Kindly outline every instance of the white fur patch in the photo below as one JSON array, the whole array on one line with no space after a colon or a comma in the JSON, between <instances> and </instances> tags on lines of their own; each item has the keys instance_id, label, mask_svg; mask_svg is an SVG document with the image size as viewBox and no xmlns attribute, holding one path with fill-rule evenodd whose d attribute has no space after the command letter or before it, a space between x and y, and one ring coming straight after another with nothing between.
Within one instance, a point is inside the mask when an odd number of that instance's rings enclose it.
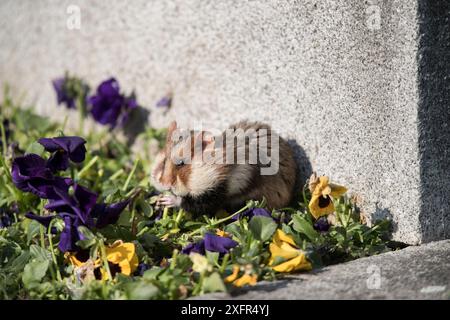
<instances>
[{"instance_id":1,"label":"white fur patch","mask_svg":"<svg viewBox=\"0 0 450 320\"><path fill-rule=\"evenodd\" d=\"M228 180L228 186L227 190L229 195L237 195L241 193L247 188L251 180L252 176L252 167L248 165L237 165L232 171Z\"/></svg>"},{"instance_id":2,"label":"white fur patch","mask_svg":"<svg viewBox=\"0 0 450 320\"><path fill-rule=\"evenodd\" d=\"M189 190L183 183L180 179L179 176L178 178L177 176L175 185L172 188L172 192L178 196L182 197L188 195L189 191Z\"/></svg>"},{"instance_id":3,"label":"white fur patch","mask_svg":"<svg viewBox=\"0 0 450 320\"><path fill-rule=\"evenodd\" d=\"M191 173L188 182L188 187L190 190L190 195L194 197L199 196L208 191L212 189L222 180L223 176L220 169L215 165L207 164L199 162L194 162L191 166Z\"/></svg>"}]
</instances>

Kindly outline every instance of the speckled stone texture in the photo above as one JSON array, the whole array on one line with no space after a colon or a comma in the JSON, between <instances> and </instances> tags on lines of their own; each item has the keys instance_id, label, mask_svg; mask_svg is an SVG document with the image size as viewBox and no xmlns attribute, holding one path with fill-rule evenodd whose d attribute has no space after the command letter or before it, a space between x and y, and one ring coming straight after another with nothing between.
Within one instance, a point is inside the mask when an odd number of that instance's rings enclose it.
<instances>
[{"instance_id":1,"label":"speckled stone texture","mask_svg":"<svg viewBox=\"0 0 450 320\"><path fill-rule=\"evenodd\" d=\"M399 251L386 253L320 269L313 272L289 276L286 280L271 282L261 282L253 287L248 287L235 292L231 295L220 293L210 294L194 298L201 299L274 300L290 300L305 299L310 300L333 299L439 299L450 300L450 275L448 271L450 267L450 239L426 244L416 247L409 247Z\"/></svg>"},{"instance_id":2,"label":"speckled stone texture","mask_svg":"<svg viewBox=\"0 0 450 320\"><path fill-rule=\"evenodd\" d=\"M206 125L221 129L233 122L244 118L266 121L293 143L303 178L313 169L348 187L357 197L363 212L374 219L388 216L394 220L394 239L412 244L450 237L449 122L449 10L443 1L399 0L371 1L351 0L251 1L179 0L157 1L86 1L2 0L0 6L0 82L9 82L15 96L27 92L26 102L35 104L39 112L62 120L66 111L57 108L50 81L67 70L85 78L93 85L114 74L127 92L135 89L140 103L151 110L150 123L160 128L175 118L185 125L200 121ZM81 10L81 30L69 30L66 26L68 4L78 5ZM174 92L173 108L168 112L154 108L156 101L167 92ZM376 25L378 7L380 14L380 26Z\"/></svg>"}]
</instances>

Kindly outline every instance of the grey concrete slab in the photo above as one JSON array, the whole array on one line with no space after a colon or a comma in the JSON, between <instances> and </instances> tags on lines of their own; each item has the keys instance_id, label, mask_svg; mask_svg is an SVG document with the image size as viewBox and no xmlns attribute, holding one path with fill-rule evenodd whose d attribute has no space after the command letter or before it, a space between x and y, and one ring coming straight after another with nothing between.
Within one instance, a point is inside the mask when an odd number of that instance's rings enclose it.
<instances>
[{"instance_id":1,"label":"grey concrete slab","mask_svg":"<svg viewBox=\"0 0 450 320\"><path fill-rule=\"evenodd\" d=\"M36 105L36 110L55 119L63 119L67 112L56 105L50 81L67 70L87 79L93 86L110 76L116 76L125 91L135 90L141 104L151 110L150 123L160 128L176 117L183 125L200 121L206 126L221 128L244 118L266 121L293 143L303 178L313 169L348 187L358 199L364 214L374 219L388 217L394 221L393 239L413 244L448 238L450 233L450 167L449 56L450 30L448 1L404 0L294 0L216 1L212 0L124 1L93 1L5 0L0 2L0 83L9 82L15 96L26 93L25 102ZM168 113L153 106L168 90L174 93L173 107ZM78 11L80 15L80 29L71 29L66 26Z\"/></svg>"},{"instance_id":2,"label":"grey concrete slab","mask_svg":"<svg viewBox=\"0 0 450 320\"><path fill-rule=\"evenodd\" d=\"M306 273L290 276L284 280L272 282L262 282L253 287L237 291L233 295L223 294L211 294L198 297L195 299L252 299L256 300L275 299L287 300L296 299L310 299L314 300L325 299L450 299L450 240L445 240L418 246L412 246L405 249L356 260L346 263L326 267L310 273Z\"/></svg>"}]
</instances>

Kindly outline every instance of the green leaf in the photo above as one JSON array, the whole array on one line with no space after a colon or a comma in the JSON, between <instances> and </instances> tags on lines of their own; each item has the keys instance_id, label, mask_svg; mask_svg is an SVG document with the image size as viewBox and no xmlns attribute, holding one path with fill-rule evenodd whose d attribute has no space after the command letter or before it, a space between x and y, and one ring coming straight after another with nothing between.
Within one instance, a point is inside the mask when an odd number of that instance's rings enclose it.
<instances>
[{"instance_id":1,"label":"green leaf","mask_svg":"<svg viewBox=\"0 0 450 320\"><path fill-rule=\"evenodd\" d=\"M88 240L95 239L95 235L93 234L91 230L84 226L79 226L78 229L78 231L82 234L84 238Z\"/></svg>"},{"instance_id":2,"label":"green leaf","mask_svg":"<svg viewBox=\"0 0 450 320\"><path fill-rule=\"evenodd\" d=\"M39 261L46 261L46 260L50 261L51 259L51 253L47 250L46 250L39 246L33 244L33 245L30 246L30 253L32 257L33 258Z\"/></svg>"},{"instance_id":3,"label":"green leaf","mask_svg":"<svg viewBox=\"0 0 450 320\"><path fill-rule=\"evenodd\" d=\"M137 282L139 283L129 283L127 287L128 298L132 300L148 300L156 297L159 292L159 288L154 285L149 283L141 282Z\"/></svg>"},{"instance_id":4,"label":"green leaf","mask_svg":"<svg viewBox=\"0 0 450 320\"><path fill-rule=\"evenodd\" d=\"M42 156L45 150L43 146L37 142L34 142L30 144L26 150L25 153L28 154L32 153L35 154Z\"/></svg>"},{"instance_id":5,"label":"green leaf","mask_svg":"<svg viewBox=\"0 0 450 320\"><path fill-rule=\"evenodd\" d=\"M207 250L206 251L206 256L209 261L212 265L218 265L219 257L219 253L217 252L211 252Z\"/></svg>"},{"instance_id":6,"label":"green leaf","mask_svg":"<svg viewBox=\"0 0 450 320\"><path fill-rule=\"evenodd\" d=\"M204 279L203 286L203 290L205 293L212 292L226 292L226 288L221 277L220 276L218 272L214 272L209 276Z\"/></svg>"},{"instance_id":7,"label":"green leaf","mask_svg":"<svg viewBox=\"0 0 450 320\"><path fill-rule=\"evenodd\" d=\"M315 230L314 229L312 224L308 222L305 218L298 214L297 214L293 216L293 226L294 230L298 232L303 234L308 237L310 241L315 242L318 237L319 237L319 233Z\"/></svg>"},{"instance_id":8,"label":"green leaf","mask_svg":"<svg viewBox=\"0 0 450 320\"><path fill-rule=\"evenodd\" d=\"M42 280L46 273L48 269L49 265L49 261L47 260L41 261L37 260L33 260L26 265L24 269L24 272L22 276L22 280L26 288L32 288L34 287Z\"/></svg>"},{"instance_id":9,"label":"green leaf","mask_svg":"<svg viewBox=\"0 0 450 320\"><path fill-rule=\"evenodd\" d=\"M83 240L80 240L76 242L76 246L77 245L83 249L86 249L91 247L96 244L96 239L87 239Z\"/></svg>"},{"instance_id":10,"label":"green leaf","mask_svg":"<svg viewBox=\"0 0 450 320\"><path fill-rule=\"evenodd\" d=\"M273 220L272 218L261 216L255 216L250 220L249 224L249 228L253 235L255 239L260 240L264 242L271 238L277 227L277 225Z\"/></svg>"},{"instance_id":11,"label":"green leaf","mask_svg":"<svg viewBox=\"0 0 450 320\"><path fill-rule=\"evenodd\" d=\"M41 225L40 223L34 220L33 220L28 224L27 231L27 243L30 243L32 239L40 233L40 229Z\"/></svg>"}]
</instances>

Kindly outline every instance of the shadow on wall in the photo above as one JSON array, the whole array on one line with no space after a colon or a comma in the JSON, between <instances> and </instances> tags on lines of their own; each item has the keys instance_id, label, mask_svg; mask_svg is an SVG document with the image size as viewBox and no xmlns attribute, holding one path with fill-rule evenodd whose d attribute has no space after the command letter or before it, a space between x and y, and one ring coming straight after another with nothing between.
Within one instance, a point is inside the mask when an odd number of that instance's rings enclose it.
<instances>
[{"instance_id":1,"label":"shadow on wall","mask_svg":"<svg viewBox=\"0 0 450 320\"><path fill-rule=\"evenodd\" d=\"M139 106L131 112L129 116L129 119L124 127L124 132L128 140L128 144L131 145L133 144L136 138L140 133L144 132L148 123L148 119L151 113L145 108Z\"/></svg>"},{"instance_id":2,"label":"shadow on wall","mask_svg":"<svg viewBox=\"0 0 450 320\"><path fill-rule=\"evenodd\" d=\"M418 0L418 15L420 40L417 58L419 67L418 74L419 96L418 120L421 197L421 210L419 218L423 242L446 238L450 238L450 102L450 2L446 0L431 1L427 0Z\"/></svg>"},{"instance_id":3,"label":"shadow on wall","mask_svg":"<svg viewBox=\"0 0 450 320\"><path fill-rule=\"evenodd\" d=\"M302 189L307 179L311 176L312 172L312 168L311 163L304 150L295 140L291 139L287 141L292 148L294 153L294 157L297 165L297 174L295 188L297 191L294 198L294 202L298 200L297 197L299 197Z\"/></svg>"}]
</instances>

